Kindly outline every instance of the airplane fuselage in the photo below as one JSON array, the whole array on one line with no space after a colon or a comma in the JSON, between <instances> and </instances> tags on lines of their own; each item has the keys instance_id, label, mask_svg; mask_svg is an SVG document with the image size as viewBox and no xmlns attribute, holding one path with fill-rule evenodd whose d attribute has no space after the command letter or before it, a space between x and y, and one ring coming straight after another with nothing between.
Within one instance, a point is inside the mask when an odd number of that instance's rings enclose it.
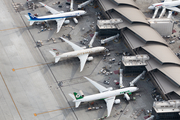
<instances>
[{"instance_id":1,"label":"airplane fuselage","mask_svg":"<svg viewBox=\"0 0 180 120\"><path fill-rule=\"evenodd\" d=\"M135 87L128 87L126 88L116 90L108 91L107 91L100 93L99 93L92 95L86 96L81 99L75 100L72 101L74 102L81 101L82 102L86 102L93 101L97 100L104 99L114 96L122 95L126 93L129 93L137 91L139 88Z\"/></svg>"},{"instance_id":2,"label":"airplane fuselage","mask_svg":"<svg viewBox=\"0 0 180 120\"><path fill-rule=\"evenodd\" d=\"M38 19L32 19L34 20L29 19L29 21L40 21L55 20L65 18L73 17L82 15L86 13L86 12L82 10L79 10L75 11L62 13L51 15L43 16L39 17L35 17Z\"/></svg>"},{"instance_id":3,"label":"airplane fuselage","mask_svg":"<svg viewBox=\"0 0 180 120\"><path fill-rule=\"evenodd\" d=\"M65 59L75 57L77 57L81 55L87 54L91 54L100 52L105 50L105 47L96 47L92 48L89 48L81 50L73 51L61 54L55 57L60 57L61 59Z\"/></svg>"},{"instance_id":4,"label":"airplane fuselage","mask_svg":"<svg viewBox=\"0 0 180 120\"><path fill-rule=\"evenodd\" d=\"M148 7L148 9L152 9L152 10L156 8L154 7L160 7L158 8L167 7L165 8L179 6L180 5L180 1L173 1L171 2L166 2L160 3L156 3Z\"/></svg>"}]
</instances>

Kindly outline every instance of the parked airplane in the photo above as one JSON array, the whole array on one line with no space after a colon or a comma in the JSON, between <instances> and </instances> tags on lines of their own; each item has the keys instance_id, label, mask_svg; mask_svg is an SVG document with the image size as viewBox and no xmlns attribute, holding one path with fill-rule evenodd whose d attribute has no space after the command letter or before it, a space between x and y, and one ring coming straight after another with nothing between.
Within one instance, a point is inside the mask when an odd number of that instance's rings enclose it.
<instances>
[{"instance_id":1,"label":"parked airplane","mask_svg":"<svg viewBox=\"0 0 180 120\"><path fill-rule=\"evenodd\" d=\"M161 8L165 8L173 11L180 12L180 9L175 6L179 6L180 4L180 0L176 1L168 0L164 0L164 2L160 3L156 3L148 7L148 9L152 9L153 10L157 7Z\"/></svg>"},{"instance_id":2,"label":"parked airplane","mask_svg":"<svg viewBox=\"0 0 180 120\"><path fill-rule=\"evenodd\" d=\"M114 98L118 95L124 95L126 99L129 98L128 94L132 94L131 93L136 91L140 88L134 87L128 87L120 89L115 90L114 91L112 87L108 88L106 88L103 86L90 79L86 77L83 78L85 78L98 89L100 93L92 95L86 96L82 96L75 92L73 94L69 94L70 96L73 100L74 103L75 101L75 107L77 108L80 104L82 102L87 102L97 100L104 99L106 103L107 107L107 117L109 117L112 109L112 107L114 103L116 104L120 103L120 99L116 99Z\"/></svg>"},{"instance_id":3,"label":"parked airplane","mask_svg":"<svg viewBox=\"0 0 180 120\"><path fill-rule=\"evenodd\" d=\"M64 53L59 55L59 53L58 52L50 51L49 51L55 58L55 63L56 63L60 60L64 59L65 58L78 57L80 60L80 72L82 71L87 60L90 61L94 60L93 59L93 57L92 56L88 57L90 53L91 54L101 52L105 50L107 48L103 47L96 47L84 49L85 48L80 47L77 45L69 41L62 37L59 37L63 40L70 45L71 45L71 46L74 50L75 51Z\"/></svg>"},{"instance_id":4,"label":"parked airplane","mask_svg":"<svg viewBox=\"0 0 180 120\"><path fill-rule=\"evenodd\" d=\"M62 26L65 21L66 18L71 17L80 16L85 14L87 13L83 10L80 10L68 12L64 12L62 11L60 12L40 2L39 3L41 4L49 10L53 15L42 16L40 17L36 17L30 13L27 14L30 16L25 15L29 20L30 21L30 25L31 25L35 22L39 22L52 20L56 20L57 24L57 33L58 33Z\"/></svg>"}]
</instances>

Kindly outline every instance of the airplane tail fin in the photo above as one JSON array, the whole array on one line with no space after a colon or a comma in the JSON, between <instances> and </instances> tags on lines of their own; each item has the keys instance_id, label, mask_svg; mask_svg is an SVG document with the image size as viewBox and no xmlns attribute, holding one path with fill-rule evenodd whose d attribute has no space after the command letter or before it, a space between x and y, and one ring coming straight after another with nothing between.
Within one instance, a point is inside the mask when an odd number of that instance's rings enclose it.
<instances>
[{"instance_id":1,"label":"airplane tail fin","mask_svg":"<svg viewBox=\"0 0 180 120\"><path fill-rule=\"evenodd\" d=\"M28 14L28 15L31 21L32 20L37 20L37 16L36 18L33 14L29 13Z\"/></svg>"},{"instance_id":2,"label":"airplane tail fin","mask_svg":"<svg viewBox=\"0 0 180 120\"><path fill-rule=\"evenodd\" d=\"M78 94L75 91L73 94L69 94L70 96L74 101L75 102L75 106L76 108L79 107L80 104L81 103L81 101L75 101L79 99L82 99L83 97ZM74 94L74 95L73 95Z\"/></svg>"},{"instance_id":3,"label":"airplane tail fin","mask_svg":"<svg viewBox=\"0 0 180 120\"><path fill-rule=\"evenodd\" d=\"M79 94L75 92L73 93L76 99L76 100L81 99L84 97L80 95Z\"/></svg>"},{"instance_id":4,"label":"airplane tail fin","mask_svg":"<svg viewBox=\"0 0 180 120\"><path fill-rule=\"evenodd\" d=\"M30 13L28 13L28 17L26 14L25 17L29 19L30 23L30 25L34 25L32 24L36 21L33 21L38 19L33 15Z\"/></svg>"},{"instance_id":5,"label":"airplane tail fin","mask_svg":"<svg viewBox=\"0 0 180 120\"><path fill-rule=\"evenodd\" d=\"M49 51L53 55L53 57L55 57L55 63L57 63L60 60L61 57L57 55L59 55L59 52L57 50L54 49L54 51ZM54 51L56 51L54 52Z\"/></svg>"}]
</instances>

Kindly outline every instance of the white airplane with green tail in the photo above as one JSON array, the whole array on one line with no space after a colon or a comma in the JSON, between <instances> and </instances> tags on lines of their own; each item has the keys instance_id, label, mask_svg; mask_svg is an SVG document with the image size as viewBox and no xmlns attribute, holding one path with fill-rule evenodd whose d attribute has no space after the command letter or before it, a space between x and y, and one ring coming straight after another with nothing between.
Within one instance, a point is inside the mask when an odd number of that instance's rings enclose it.
<instances>
[{"instance_id":1,"label":"white airplane with green tail","mask_svg":"<svg viewBox=\"0 0 180 120\"><path fill-rule=\"evenodd\" d=\"M112 87L106 88L105 87L90 79L86 77L83 77L86 79L98 89L100 93L99 93L92 95L86 96L82 96L75 92L73 94L69 94L73 100L74 103L75 101L75 106L76 108L79 107L80 103L82 102L86 102L98 100L104 99L106 103L107 107L107 117L109 117L112 109L113 104L116 103L114 104L118 104L120 103L120 99L116 99L115 100L116 96L120 95L124 95L124 97L128 100L130 100L130 98L128 94L132 94L131 93L136 91L140 89L136 87L128 87L120 89L115 90L114 91Z\"/></svg>"}]
</instances>

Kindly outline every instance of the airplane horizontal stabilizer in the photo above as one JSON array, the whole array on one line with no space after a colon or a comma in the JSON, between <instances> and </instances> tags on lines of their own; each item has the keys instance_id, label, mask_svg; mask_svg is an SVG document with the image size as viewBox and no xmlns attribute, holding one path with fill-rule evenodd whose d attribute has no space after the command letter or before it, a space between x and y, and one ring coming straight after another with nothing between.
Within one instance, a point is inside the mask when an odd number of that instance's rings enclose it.
<instances>
[{"instance_id":1,"label":"airplane horizontal stabilizer","mask_svg":"<svg viewBox=\"0 0 180 120\"><path fill-rule=\"evenodd\" d=\"M23 15L29 20L31 18L27 15Z\"/></svg>"},{"instance_id":2,"label":"airplane horizontal stabilizer","mask_svg":"<svg viewBox=\"0 0 180 120\"><path fill-rule=\"evenodd\" d=\"M69 95L73 100L77 100L76 99L74 95L69 93Z\"/></svg>"},{"instance_id":3,"label":"airplane horizontal stabilizer","mask_svg":"<svg viewBox=\"0 0 180 120\"><path fill-rule=\"evenodd\" d=\"M76 101L75 104L76 109L78 106L79 108L79 106L81 102L82 101Z\"/></svg>"},{"instance_id":4,"label":"airplane horizontal stabilizer","mask_svg":"<svg viewBox=\"0 0 180 120\"><path fill-rule=\"evenodd\" d=\"M84 98L75 92L73 94L69 94L70 96L75 101L75 106L76 108L79 107L80 104L81 102L81 101L76 101L76 100L78 100L78 97L79 99ZM74 95L73 95L74 94Z\"/></svg>"},{"instance_id":5,"label":"airplane horizontal stabilizer","mask_svg":"<svg viewBox=\"0 0 180 120\"><path fill-rule=\"evenodd\" d=\"M30 21L30 25L34 25L32 24L36 21Z\"/></svg>"},{"instance_id":6,"label":"airplane horizontal stabilizer","mask_svg":"<svg viewBox=\"0 0 180 120\"><path fill-rule=\"evenodd\" d=\"M58 57L55 57L55 63L57 63L60 59L59 55Z\"/></svg>"},{"instance_id":7,"label":"airplane horizontal stabilizer","mask_svg":"<svg viewBox=\"0 0 180 120\"><path fill-rule=\"evenodd\" d=\"M53 56L54 58L55 56L55 63L56 63L60 60L60 56L57 56L55 52L51 51L49 51Z\"/></svg>"},{"instance_id":8,"label":"airplane horizontal stabilizer","mask_svg":"<svg viewBox=\"0 0 180 120\"><path fill-rule=\"evenodd\" d=\"M54 56L52 57L56 57L56 53L52 51L48 51Z\"/></svg>"}]
</instances>

